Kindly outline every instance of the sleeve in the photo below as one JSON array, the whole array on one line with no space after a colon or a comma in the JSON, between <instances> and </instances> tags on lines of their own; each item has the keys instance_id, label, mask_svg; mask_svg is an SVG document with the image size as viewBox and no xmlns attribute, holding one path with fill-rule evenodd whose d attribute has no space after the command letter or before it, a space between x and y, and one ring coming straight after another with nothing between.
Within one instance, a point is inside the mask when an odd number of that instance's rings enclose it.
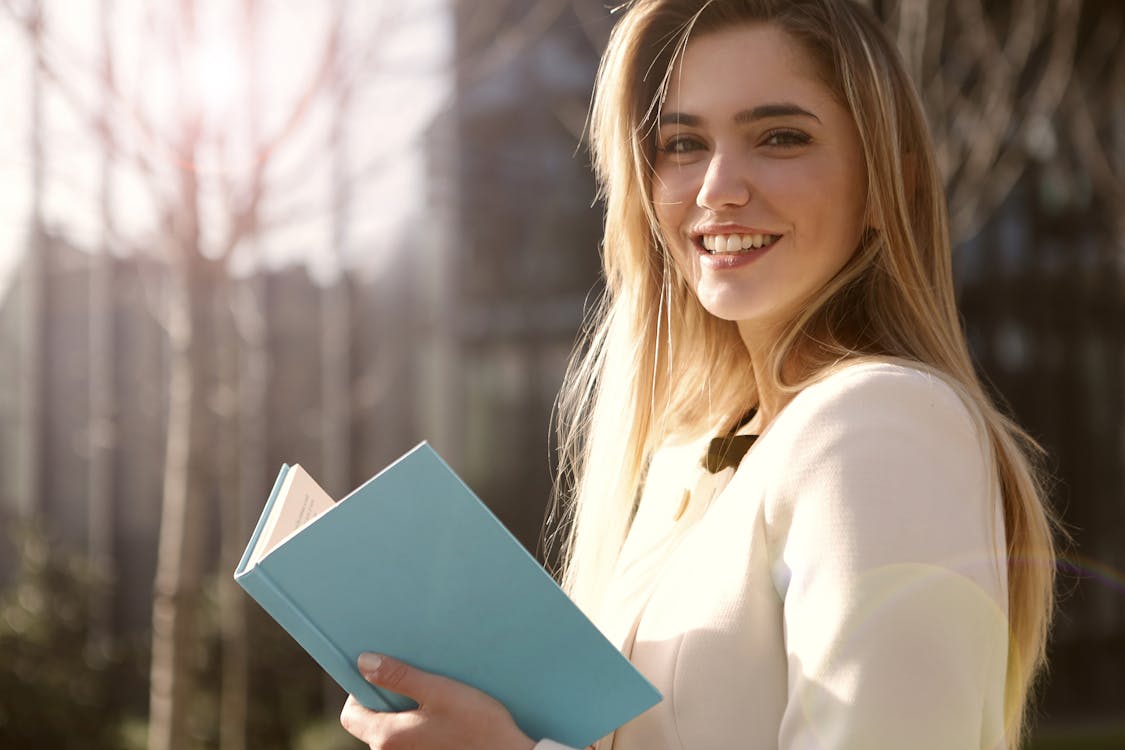
<instances>
[{"instance_id":1,"label":"sleeve","mask_svg":"<svg viewBox=\"0 0 1125 750\"><path fill-rule=\"evenodd\" d=\"M779 750L1003 749L1003 705L1008 635L1003 520L989 447L960 397L938 377L902 368L848 377L802 405L786 468L771 497L774 531L770 549L783 600L783 624L788 671L787 702L779 732Z\"/></svg>"}]
</instances>

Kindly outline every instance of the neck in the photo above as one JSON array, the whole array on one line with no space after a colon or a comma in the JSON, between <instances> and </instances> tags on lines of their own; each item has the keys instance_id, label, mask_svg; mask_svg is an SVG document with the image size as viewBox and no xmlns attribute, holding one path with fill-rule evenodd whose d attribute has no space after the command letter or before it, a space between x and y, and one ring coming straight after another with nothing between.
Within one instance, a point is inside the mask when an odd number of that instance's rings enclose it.
<instances>
[{"instance_id":1,"label":"neck","mask_svg":"<svg viewBox=\"0 0 1125 750\"><path fill-rule=\"evenodd\" d=\"M776 328L748 321L739 321L737 325L741 339L749 354L756 378L758 393L758 418L762 427L769 424L783 405L781 395L773 385L770 379L760 377L760 374L767 371L768 352L777 339L779 332Z\"/></svg>"}]
</instances>

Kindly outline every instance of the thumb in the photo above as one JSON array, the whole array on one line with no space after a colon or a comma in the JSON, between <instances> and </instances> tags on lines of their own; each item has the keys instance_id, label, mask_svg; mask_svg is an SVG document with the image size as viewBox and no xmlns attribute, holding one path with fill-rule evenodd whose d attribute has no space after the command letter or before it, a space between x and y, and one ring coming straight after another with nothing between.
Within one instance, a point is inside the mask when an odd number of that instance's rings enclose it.
<instances>
[{"instance_id":1,"label":"thumb","mask_svg":"<svg viewBox=\"0 0 1125 750\"><path fill-rule=\"evenodd\" d=\"M371 653L362 653L357 660L357 666L362 676L371 683L412 699L421 706L441 701L448 680L444 677L420 670L397 659L383 655Z\"/></svg>"}]
</instances>

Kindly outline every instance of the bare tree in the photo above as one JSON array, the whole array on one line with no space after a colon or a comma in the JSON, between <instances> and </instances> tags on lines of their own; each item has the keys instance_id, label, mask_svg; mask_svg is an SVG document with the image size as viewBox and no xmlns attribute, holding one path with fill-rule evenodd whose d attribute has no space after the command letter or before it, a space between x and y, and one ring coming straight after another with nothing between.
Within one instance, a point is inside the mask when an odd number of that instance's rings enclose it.
<instances>
[{"instance_id":1,"label":"bare tree","mask_svg":"<svg viewBox=\"0 0 1125 750\"><path fill-rule=\"evenodd\" d=\"M342 50L344 0L335 4L336 20L316 41L315 63L280 121L268 129L249 113L253 153L244 160L233 159L215 174L198 167L236 148L236 139L207 119L190 70L201 43L200 0L141 6L148 21L146 49L169 63L175 116L167 121L153 115L138 88L116 75L113 60L115 3L103 0L102 63L91 67L59 34L45 35L41 0L0 0L0 9L21 23L35 58L32 83L32 239L25 272L42 280L42 206L45 152L41 92L47 88L69 106L103 153L100 199L103 234L91 282L90 340L95 349L90 384L90 434L95 443L90 469L91 549L103 558L112 541L112 477L107 451L113 440L112 271L110 247L138 253L161 252L170 272L168 291L156 313L167 329L170 349L167 422L157 568L154 583L149 742L151 750L174 750L187 747L197 679L198 613L204 574L203 541L216 496L222 498L223 565L229 565L245 532L244 502L265 495L259 479L265 443L265 329L258 282L228 284L232 257L255 248L271 226L261 206L307 174L280 175L271 170L319 106L347 108L357 88L381 75L412 72L377 68L381 37L394 33L402 8L390 3L383 23L372 24L373 38L358 49ZM351 387L347 282L342 278L324 293L323 406L328 479L339 490L347 486ZM225 749L244 746L246 683L245 611L230 585L221 588L223 648L222 742ZM23 379L26 407L22 416L23 486L20 495L29 504L39 497L41 373L42 301L33 282L27 288L27 346ZM337 115L333 146L333 249L342 264L355 183L379 171L387 155L357 166L350 163L345 112ZM157 221L157 241L128 236L112 215L117 178L125 172L145 183ZM560 0L536 0L511 28L481 42L481 66L500 64L518 43L528 45L565 4ZM216 435L238 424L241 439L216 459ZM224 331L233 309L241 349L224 348ZM430 372L441 377L449 368L448 348L438 347ZM262 12L256 0L244 0L250 35ZM440 304L445 288L431 287L425 295ZM434 406L432 417L439 428L444 411ZM239 499L219 488L238 484ZM223 410L238 392L237 412ZM214 215L215 195L223 196L220 215Z\"/></svg>"},{"instance_id":2,"label":"bare tree","mask_svg":"<svg viewBox=\"0 0 1125 750\"><path fill-rule=\"evenodd\" d=\"M185 747L189 737L188 720L194 689L195 619L203 572L200 537L208 503L207 493L214 468L210 463L210 390L214 385L216 338L213 313L229 259L240 243L255 229L258 209L266 189L265 169L274 150L288 133L283 130L254 161L241 201L233 201L227 236L215 256L205 252L200 235L199 184L194 169L180 169L179 195L169 214L175 274L171 327L173 358L163 510L154 595L149 744L150 750L174 750ZM180 164L198 164L203 133L199 105L185 84L178 142L174 150ZM333 30L324 41L317 73L291 113L285 128L297 128L316 94L324 87L338 51L338 30ZM177 20L178 48L188 53L198 47L194 0L181 0Z\"/></svg>"},{"instance_id":3,"label":"bare tree","mask_svg":"<svg viewBox=\"0 0 1125 750\"><path fill-rule=\"evenodd\" d=\"M946 180L952 231L955 241L971 236L1003 202L1023 174L1031 158L1027 143L1053 118L1072 78L1081 0L1014 0L1006 14L998 13L983 0L893 0L883 6L884 17L922 93L934 135L939 163Z\"/></svg>"},{"instance_id":4,"label":"bare tree","mask_svg":"<svg viewBox=\"0 0 1125 750\"><path fill-rule=\"evenodd\" d=\"M1125 46L1121 41L1125 36L1125 7L1115 5L1107 8L1099 16L1095 31L1078 56L1078 75L1074 76L1066 93L1063 123L1074 151L1079 170L1091 179L1094 194L1098 196L1115 238L1117 249L1125 264Z\"/></svg>"}]
</instances>

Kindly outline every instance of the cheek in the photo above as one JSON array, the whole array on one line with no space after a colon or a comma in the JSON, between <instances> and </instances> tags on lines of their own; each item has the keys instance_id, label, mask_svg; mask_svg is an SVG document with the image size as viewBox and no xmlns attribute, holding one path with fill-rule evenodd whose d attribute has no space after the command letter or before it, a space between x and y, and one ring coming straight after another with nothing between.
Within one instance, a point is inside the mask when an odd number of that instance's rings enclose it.
<instances>
[{"instance_id":1,"label":"cheek","mask_svg":"<svg viewBox=\"0 0 1125 750\"><path fill-rule=\"evenodd\" d=\"M658 170L653 178L652 193L655 212L669 240L681 229L688 211L694 204L698 191L697 181L690 170L678 167Z\"/></svg>"},{"instance_id":2,"label":"cheek","mask_svg":"<svg viewBox=\"0 0 1125 750\"><path fill-rule=\"evenodd\" d=\"M857 241L862 229L867 199L867 188L865 174L862 163L842 159L825 170L826 181L830 183L830 195L838 196L836 200L821 208L825 214L825 225L831 224L835 233L846 243Z\"/></svg>"},{"instance_id":3,"label":"cheek","mask_svg":"<svg viewBox=\"0 0 1125 750\"><path fill-rule=\"evenodd\" d=\"M689 207L694 206L695 196L680 180L661 179L658 175L654 179L652 190L653 207L666 250L679 275L688 280L695 278L698 274L696 266L698 262L694 255L694 247L689 248L684 233L685 223L689 220Z\"/></svg>"},{"instance_id":4,"label":"cheek","mask_svg":"<svg viewBox=\"0 0 1125 750\"><path fill-rule=\"evenodd\" d=\"M865 182L839 163L816 163L811 161L796 168L771 172L768 184L760 183L764 194L769 195L775 209L793 223L802 246L811 249L817 248L835 255L837 247L853 249L861 233L866 197Z\"/></svg>"}]
</instances>

